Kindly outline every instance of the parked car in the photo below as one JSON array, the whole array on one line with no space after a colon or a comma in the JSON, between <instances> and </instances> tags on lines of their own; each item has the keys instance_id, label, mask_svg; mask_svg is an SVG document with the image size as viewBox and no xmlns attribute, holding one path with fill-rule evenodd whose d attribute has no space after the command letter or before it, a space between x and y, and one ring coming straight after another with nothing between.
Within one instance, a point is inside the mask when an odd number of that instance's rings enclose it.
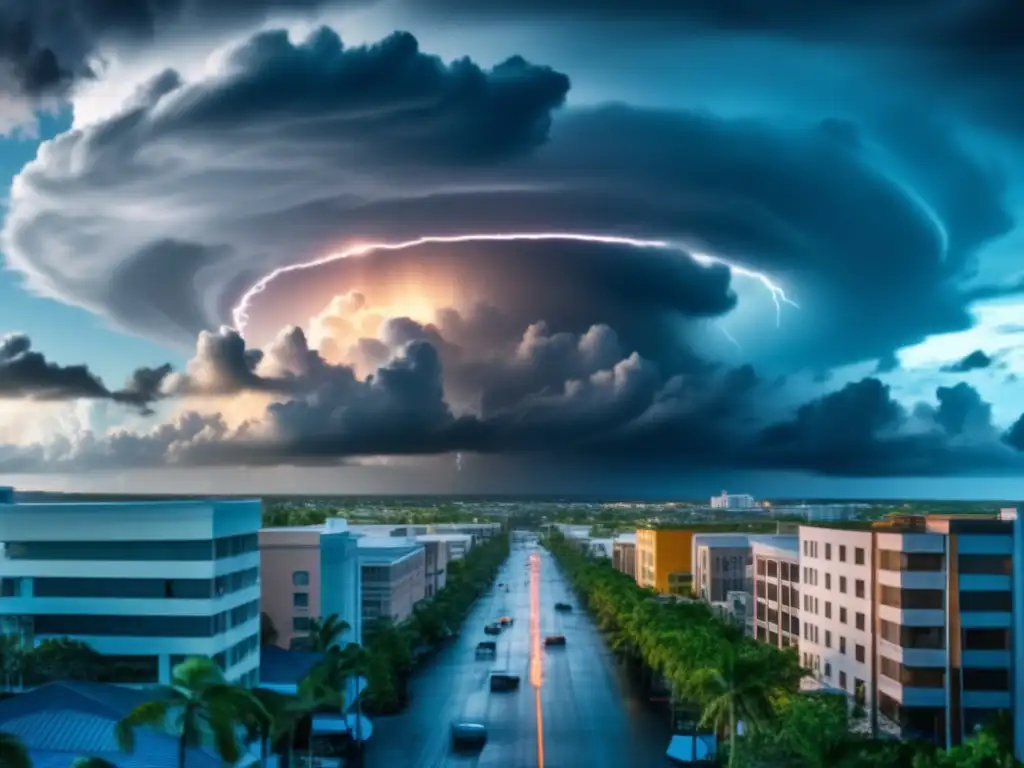
<instances>
[{"instance_id":1,"label":"parked car","mask_svg":"<svg viewBox=\"0 0 1024 768\"><path fill-rule=\"evenodd\" d=\"M487 740L487 731L485 726L480 723L468 722L458 722L452 724L451 731L451 736L452 746L457 749L481 749L485 744Z\"/></svg>"},{"instance_id":2,"label":"parked car","mask_svg":"<svg viewBox=\"0 0 1024 768\"><path fill-rule=\"evenodd\" d=\"M554 607L556 611L564 612L568 612L572 611L572 606L569 604L561 602L556 602Z\"/></svg>"},{"instance_id":3,"label":"parked car","mask_svg":"<svg viewBox=\"0 0 1024 768\"><path fill-rule=\"evenodd\" d=\"M478 643L475 653L477 658L496 657L497 646L494 641L482 641Z\"/></svg>"},{"instance_id":4,"label":"parked car","mask_svg":"<svg viewBox=\"0 0 1024 768\"><path fill-rule=\"evenodd\" d=\"M496 672L491 674L490 679L490 690L493 692L503 692L512 691L518 689L520 681L519 676L510 674L503 672Z\"/></svg>"},{"instance_id":5,"label":"parked car","mask_svg":"<svg viewBox=\"0 0 1024 768\"><path fill-rule=\"evenodd\" d=\"M544 642L545 646L564 646L566 643L566 638L561 635L552 635L544 638Z\"/></svg>"},{"instance_id":6,"label":"parked car","mask_svg":"<svg viewBox=\"0 0 1024 768\"><path fill-rule=\"evenodd\" d=\"M491 624L484 627L485 634L490 635L500 635L502 631L502 628L500 624Z\"/></svg>"}]
</instances>

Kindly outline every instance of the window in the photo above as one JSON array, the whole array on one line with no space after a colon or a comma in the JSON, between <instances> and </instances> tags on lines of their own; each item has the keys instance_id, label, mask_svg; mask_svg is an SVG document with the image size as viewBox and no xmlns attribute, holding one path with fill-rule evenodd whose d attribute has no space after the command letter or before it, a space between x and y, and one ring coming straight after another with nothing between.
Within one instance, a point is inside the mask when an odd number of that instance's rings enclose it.
<instances>
[{"instance_id":1,"label":"window","mask_svg":"<svg viewBox=\"0 0 1024 768\"><path fill-rule=\"evenodd\" d=\"M825 606L825 615L824 613L826 619L830 619L832 614L832 604L830 601L826 601Z\"/></svg>"},{"instance_id":2,"label":"window","mask_svg":"<svg viewBox=\"0 0 1024 768\"><path fill-rule=\"evenodd\" d=\"M963 684L965 690L1003 691L1009 689L1009 671L1005 669L993 669L963 668Z\"/></svg>"},{"instance_id":3,"label":"window","mask_svg":"<svg viewBox=\"0 0 1024 768\"><path fill-rule=\"evenodd\" d=\"M831 590L831 574L826 572L825 577L825 589L827 590Z\"/></svg>"},{"instance_id":4,"label":"window","mask_svg":"<svg viewBox=\"0 0 1024 768\"><path fill-rule=\"evenodd\" d=\"M826 542L825 547L825 559L827 560L831 560L831 544Z\"/></svg>"},{"instance_id":5,"label":"window","mask_svg":"<svg viewBox=\"0 0 1024 768\"><path fill-rule=\"evenodd\" d=\"M839 648L841 654L846 654L846 637L840 637Z\"/></svg>"},{"instance_id":6,"label":"window","mask_svg":"<svg viewBox=\"0 0 1024 768\"><path fill-rule=\"evenodd\" d=\"M865 614L858 611L855 615L855 623L856 629L861 630L861 631L865 630L866 621Z\"/></svg>"},{"instance_id":7,"label":"window","mask_svg":"<svg viewBox=\"0 0 1024 768\"><path fill-rule=\"evenodd\" d=\"M839 621L844 624L848 623L847 622L847 609L841 606L839 610Z\"/></svg>"},{"instance_id":8,"label":"window","mask_svg":"<svg viewBox=\"0 0 1024 768\"><path fill-rule=\"evenodd\" d=\"M293 586L309 586L309 571L295 571L293 574Z\"/></svg>"},{"instance_id":9,"label":"window","mask_svg":"<svg viewBox=\"0 0 1024 768\"><path fill-rule=\"evenodd\" d=\"M307 609L309 606L309 594L304 592L293 593L293 607L298 608Z\"/></svg>"},{"instance_id":10,"label":"window","mask_svg":"<svg viewBox=\"0 0 1024 768\"><path fill-rule=\"evenodd\" d=\"M845 671L840 670L839 675L839 687L845 691L847 686L847 675Z\"/></svg>"},{"instance_id":11,"label":"window","mask_svg":"<svg viewBox=\"0 0 1024 768\"><path fill-rule=\"evenodd\" d=\"M844 594L847 592L847 578L844 576L839 576L839 591Z\"/></svg>"},{"instance_id":12,"label":"window","mask_svg":"<svg viewBox=\"0 0 1024 768\"><path fill-rule=\"evenodd\" d=\"M929 649L941 649L945 647L945 628L940 626L930 627L902 626L882 619L880 623L880 635L883 640L906 648Z\"/></svg>"},{"instance_id":13,"label":"window","mask_svg":"<svg viewBox=\"0 0 1024 768\"><path fill-rule=\"evenodd\" d=\"M935 553L908 553L891 550L878 550L878 567L883 570L896 571L941 571L944 567L944 555Z\"/></svg>"},{"instance_id":14,"label":"window","mask_svg":"<svg viewBox=\"0 0 1024 768\"><path fill-rule=\"evenodd\" d=\"M897 587L881 586L880 602L884 605L904 609L922 609L937 610L944 608L944 594L943 590L909 589L901 589ZM972 610L973 595L982 593L972 593L971 601L961 603L961 611Z\"/></svg>"},{"instance_id":15,"label":"window","mask_svg":"<svg viewBox=\"0 0 1024 768\"><path fill-rule=\"evenodd\" d=\"M945 683L945 670L941 668L907 667L884 656L880 656L879 669L881 674L905 686L924 688L943 688ZM966 680L966 670L964 670Z\"/></svg>"},{"instance_id":16,"label":"window","mask_svg":"<svg viewBox=\"0 0 1024 768\"><path fill-rule=\"evenodd\" d=\"M865 552L864 548L857 547L859 548L855 548L855 565L865 565Z\"/></svg>"},{"instance_id":17,"label":"window","mask_svg":"<svg viewBox=\"0 0 1024 768\"><path fill-rule=\"evenodd\" d=\"M961 610L965 612L1012 612L1012 592L1008 591L974 591L961 593Z\"/></svg>"},{"instance_id":18,"label":"window","mask_svg":"<svg viewBox=\"0 0 1024 768\"><path fill-rule=\"evenodd\" d=\"M840 562L846 562L846 545L839 545L838 552Z\"/></svg>"},{"instance_id":19,"label":"window","mask_svg":"<svg viewBox=\"0 0 1024 768\"><path fill-rule=\"evenodd\" d=\"M767 563L767 576L770 578L777 578L778 574L778 566L777 561L773 560L769 560Z\"/></svg>"},{"instance_id":20,"label":"window","mask_svg":"<svg viewBox=\"0 0 1024 768\"><path fill-rule=\"evenodd\" d=\"M855 597L863 599L865 596L865 584L864 580L858 579L855 582Z\"/></svg>"},{"instance_id":21,"label":"window","mask_svg":"<svg viewBox=\"0 0 1024 768\"><path fill-rule=\"evenodd\" d=\"M1010 629L965 629L964 634L964 649L969 650L1010 650Z\"/></svg>"},{"instance_id":22,"label":"window","mask_svg":"<svg viewBox=\"0 0 1024 768\"><path fill-rule=\"evenodd\" d=\"M814 608L813 613L816 615L818 615L820 611L819 608L819 601L817 597L814 597L813 600L814 604Z\"/></svg>"},{"instance_id":23,"label":"window","mask_svg":"<svg viewBox=\"0 0 1024 768\"><path fill-rule=\"evenodd\" d=\"M293 632L308 632L310 627L310 621L309 617L294 617L292 623Z\"/></svg>"},{"instance_id":24,"label":"window","mask_svg":"<svg viewBox=\"0 0 1024 768\"><path fill-rule=\"evenodd\" d=\"M855 660L860 663L864 663L866 656L865 646L858 644L855 647Z\"/></svg>"},{"instance_id":25,"label":"window","mask_svg":"<svg viewBox=\"0 0 1024 768\"><path fill-rule=\"evenodd\" d=\"M826 630L825 635L825 648L832 648L832 635L830 630Z\"/></svg>"},{"instance_id":26,"label":"window","mask_svg":"<svg viewBox=\"0 0 1024 768\"><path fill-rule=\"evenodd\" d=\"M824 677L831 678L832 670L830 662L825 662L824 669Z\"/></svg>"},{"instance_id":27,"label":"window","mask_svg":"<svg viewBox=\"0 0 1024 768\"><path fill-rule=\"evenodd\" d=\"M959 560L960 573L981 574L1012 575L1012 563L1009 556L984 555L960 555Z\"/></svg>"}]
</instances>

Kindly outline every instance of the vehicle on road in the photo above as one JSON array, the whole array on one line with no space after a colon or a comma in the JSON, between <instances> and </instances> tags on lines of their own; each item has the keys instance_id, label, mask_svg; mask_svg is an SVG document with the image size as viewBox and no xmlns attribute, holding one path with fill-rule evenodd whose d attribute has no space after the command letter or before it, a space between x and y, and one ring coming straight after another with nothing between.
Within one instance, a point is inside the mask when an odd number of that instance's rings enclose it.
<instances>
[{"instance_id":1,"label":"vehicle on road","mask_svg":"<svg viewBox=\"0 0 1024 768\"><path fill-rule=\"evenodd\" d=\"M472 722L457 722L452 724L451 731L451 739L453 748L458 749L481 749L485 744L487 740L487 729L483 724Z\"/></svg>"},{"instance_id":2,"label":"vehicle on road","mask_svg":"<svg viewBox=\"0 0 1024 768\"><path fill-rule=\"evenodd\" d=\"M482 641L478 643L475 653L476 658L480 658L495 657L497 650L497 644L493 641Z\"/></svg>"},{"instance_id":3,"label":"vehicle on road","mask_svg":"<svg viewBox=\"0 0 1024 768\"><path fill-rule=\"evenodd\" d=\"M554 635L550 636L545 636L544 641L545 646L562 646L566 645L566 638L561 635Z\"/></svg>"},{"instance_id":4,"label":"vehicle on road","mask_svg":"<svg viewBox=\"0 0 1024 768\"><path fill-rule=\"evenodd\" d=\"M502 631L502 628L500 624L490 624L484 627L485 634L490 635L500 635Z\"/></svg>"},{"instance_id":5,"label":"vehicle on road","mask_svg":"<svg viewBox=\"0 0 1024 768\"><path fill-rule=\"evenodd\" d=\"M504 616L497 621L502 627L513 626L514 620L512 617Z\"/></svg>"},{"instance_id":6,"label":"vehicle on road","mask_svg":"<svg viewBox=\"0 0 1024 768\"><path fill-rule=\"evenodd\" d=\"M507 672L493 672L490 677L490 690L493 692L504 692L517 690L519 686L520 680L519 676L506 673Z\"/></svg>"},{"instance_id":7,"label":"vehicle on road","mask_svg":"<svg viewBox=\"0 0 1024 768\"><path fill-rule=\"evenodd\" d=\"M566 603L560 602L556 602L554 607L556 611L563 612L570 612L573 610L571 605Z\"/></svg>"}]
</instances>

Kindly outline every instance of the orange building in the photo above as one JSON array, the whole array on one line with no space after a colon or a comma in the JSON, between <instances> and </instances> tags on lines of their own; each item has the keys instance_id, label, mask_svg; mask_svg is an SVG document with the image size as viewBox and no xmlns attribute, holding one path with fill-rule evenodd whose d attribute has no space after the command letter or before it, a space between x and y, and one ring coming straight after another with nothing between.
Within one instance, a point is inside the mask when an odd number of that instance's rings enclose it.
<instances>
[{"instance_id":1,"label":"orange building","mask_svg":"<svg viewBox=\"0 0 1024 768\"><path fill-rule=\"evenodd\" d=\"M692 594L693 574L693 541L694 531L689 529L638 529L636 536L636 579L639 586L652 588L659 592L689 596Z\"/></svg>"}]
</instances>

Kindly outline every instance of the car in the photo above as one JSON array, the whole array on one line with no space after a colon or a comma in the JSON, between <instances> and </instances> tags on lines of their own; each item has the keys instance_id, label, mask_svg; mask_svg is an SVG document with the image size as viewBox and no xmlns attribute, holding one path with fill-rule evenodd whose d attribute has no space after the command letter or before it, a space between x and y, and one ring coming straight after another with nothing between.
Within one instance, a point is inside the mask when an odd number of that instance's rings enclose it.
<instances>
[{"instance_id":1,"label":"car","mask_svg":"<svg viewBox=\"0 0 1024 768\"><path fill-rule=\"evenodd\" d=\"M503 616L498 621L499 624L504 627L513 625L514 621L513 617Z\"/></svg>"},{"instance_id":2,"label":"car","mask_svg":"<svg viewBox=\"0 0 1024 768\"><path fill-rule=\"evenodd\" d=\"M519 676L510 674L505 672L493 672L490 677L490 690L493 692L504 692L516 690L518 689L520 682Z\"/></svg>"},{"instance_id":3,"label":"car","mask_svg":"<svg viewBox=\"0 0 1024 768\"><path fill-rule=\"evenodd\" d=\"M481 749L485 744L487 740L487 729L483 724L472 722L457 722L452 724L451 731L451 736L452 746L457 749Z\"/></svg>"},{"instance_id":4,"label":"car","mask_svg":"<svg viewBox=\"0 0 1024 768\"><path fill-rule=\"evenodd\" d=\"M566 638L561 635L554 635L550 636L545 636L544 641L545 646L564 646L566 643Z\"/></svg>"},{"instance_id":5,"label":"car","mask_svg":"<svg viewBox=\"0 0 1024 768\"><path fill-rule=\"evenodd\" d=\"M556 611L563 612L571 612L573 607L569 604L561 602L556 602L554 607Z\"/></svg>"},{"instance_id":6,"label":"car","mask_svg":"<svg viewBox=\"0 0 1024 768\"><path fill-rule=\"evenodd\" d=\"M496 657L497 646L494 641L482 641L478 643L475 653L477 658Z\"/></svg>"},{"instance_id":7,"label":"car","mask_svg":"<svg viewBox=\"0 0 1024 768\"><path fill-rule=\"evenodd\" d=\"M500 624L491 624L484 627L485 634L490 635L500 635L502 631L502 628Z\"/></svg>"}]
</instances>

